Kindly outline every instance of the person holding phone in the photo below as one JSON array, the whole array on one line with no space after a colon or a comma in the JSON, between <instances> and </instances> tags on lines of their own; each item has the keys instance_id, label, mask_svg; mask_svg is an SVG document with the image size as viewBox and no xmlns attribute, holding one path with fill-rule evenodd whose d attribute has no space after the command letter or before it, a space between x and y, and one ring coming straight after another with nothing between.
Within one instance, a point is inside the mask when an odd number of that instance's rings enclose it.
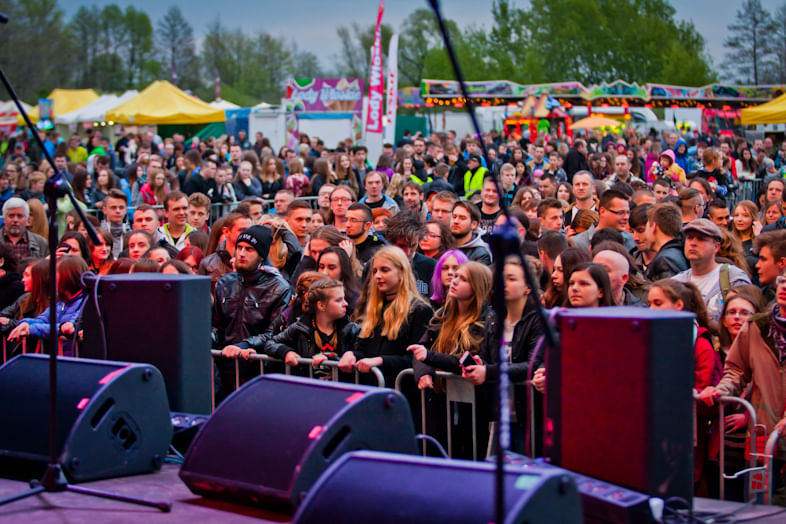
<instances>
[{"instance_id":1,"label":"person holding phone","mask_svg":"<svg viewBox=\"0 0 786 524\"><path fill-rule=\"evenodd\" d=\"M437 438L443 445L447 442L444 383L434 377L437 369L459 374L465 366L475 366L478 362L473 357L480 349L487 311L486 300L492 288L492 272L485 264L470 261L459 266L450 285L445 306L436 312L419 343L406 348L412 353L414 375L419 389L426 390L427 427L425 432ZM461 458L473 458L472 449L472 427L469 406L465 404L456 407L458 415L451 418L457 424L453 428L454 456ZM480 431L477 448L482 449L487 432ZM485 420L485 416L477 416L478 421ZM478 402L479 407L486 402ZM477 427L484 427L481 422Z\"/></svg>"}]
</instances>

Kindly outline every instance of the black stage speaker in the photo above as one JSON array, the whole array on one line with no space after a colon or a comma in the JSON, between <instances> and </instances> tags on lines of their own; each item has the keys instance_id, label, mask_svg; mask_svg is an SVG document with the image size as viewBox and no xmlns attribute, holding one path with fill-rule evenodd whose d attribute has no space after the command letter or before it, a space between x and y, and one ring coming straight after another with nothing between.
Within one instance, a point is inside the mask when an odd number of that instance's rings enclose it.
<instances>
[{"instance_id":1,"label":"black stage speaker","mask_svg":"<svg viewBox=\"0 0 786 524\"><path fill-rule=\"evenodd\" d=\"M560 315L561 347L548 353L546 361L547 375L545 437L545 454L558 466L660 498L677 496L691 502L693 493L694 371L693 313L626 307L569 309Z\"/></svg>"},{"instance_id":2,"label":"black stage speaker","mask_svg":"<svg viewBox=\"0 0 786 524\"><path fill-rule=\"evenodd\" d=\"M131 362L144 362L152 364L161 371L165 380L171 411L209 414L211 409L211 319L210 278L202 276L138 273L101 277L98 286L98 301L103 318L106 337L107 359ZM104 358L100 325L93 298L89 296L84 313L84 342L79 355L90 358Z\"/></svg>"},{"instance_id":3,"label":"black stage speaker","mask_svg":"<svg viewBox=\"0 0 786 524\"><path fill-rule=\"evenodd\" d=\"M306 497L292 522L302 524L336 522L344 524L389 523L426 524L455 522L485 524L495 521L495 466L488 463L362 451L345 454L320 477ZM582 523L581 501L574 480L563 472L532 467L527 469L505 466L505 523Z\"/></svg>"},{"instance_id":4,"label":"black stage speaker","mask_svg":"<svg viewBox=\"0 0 786 524\"><path fill-rule=\"evenodd\" d=\"M344 453L361 449L369 449L413 454L417 452L413 424L408 403L402 395L394 390L338 383L284 375L264 375L250 381L223 401L197 435L184 459L180 476L192 492L200 495L254 504L263 503L292 510L298 505L305 493L328 466Z\"/></svg>"},{"instance_id":5,"label":"black stage speaker","mask_svg":"<svg viewBox=\"0 0 786 524\"><path fill-rule=\"evenodd\" d=\"M160 468L172 438L172 429L163 378L158 370L149 365L60 357L57 363L57 414L56 445L63 470L71 481L80 482L150 472ZM49 457L49 357L41 355L22 355L11 360L0 368L0 457L9 467L32 466L37 469L47 464Z\"/></svg>"}]
</instances>

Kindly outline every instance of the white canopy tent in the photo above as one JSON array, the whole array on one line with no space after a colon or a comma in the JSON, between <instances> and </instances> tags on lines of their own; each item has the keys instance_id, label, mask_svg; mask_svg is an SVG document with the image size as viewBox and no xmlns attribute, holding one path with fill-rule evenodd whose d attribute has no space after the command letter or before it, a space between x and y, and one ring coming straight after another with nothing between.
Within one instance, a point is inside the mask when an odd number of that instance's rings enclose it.
<instances>
[{"instance_id":1,"label":"white canopy tent","mask_svg":"<svg viewBox=\"0 0 786 524\"><path fill-rule=\"evenodd\" d=\"M217 99L209 103L214 108L225 110L232 109L238 109L241 107L227 100Z\"/></svg>"},{"instance_id":2,"label":"white canopy tent","mask_svg":"<svg viewBox=\"0 0 786 524\"><path fill-rule=\"evenodd\" d=\"M107 111L115 108L138 95L138 91L134 90L129 90L119 96L112 94L102 95L95 101L81 108L57 117L56 122L58 125L63 124L67 125L85 122L101 122L105 121Z\"/></svg>"},{"instance_id":3,"label":"white canopy tent","mask_svg":"<svg viewBox=\"0 0 786 524\"><path fill-rule=\"evenodd\" d=\"M0 104L0 126L15 125L17 124L17 120L18 110L16 104L12 101L2 101ZM20 102L27 113L33 108L24 102Z\"/></svg>"}]
</instances>

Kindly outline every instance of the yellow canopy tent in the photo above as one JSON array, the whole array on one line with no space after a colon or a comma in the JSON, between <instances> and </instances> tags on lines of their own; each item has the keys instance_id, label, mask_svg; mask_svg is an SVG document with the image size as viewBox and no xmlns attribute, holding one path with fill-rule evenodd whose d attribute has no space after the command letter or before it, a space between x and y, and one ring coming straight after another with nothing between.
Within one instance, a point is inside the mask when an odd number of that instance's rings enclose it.
<instances>
[{"instance_id":1,"label":"yellow canopy tent","mask_svg":"<svg viewBox=\"0 0 786 524\"><path fill-rule=\"evenodd\" d=\"M786 123L786 93L777 98L768 102L752 108L745 108L741 110L741 121L742 125L769 124Z\"/></svg>"},{"instance_id":2,"label":"yellow canopy tent","mask_svg":"<svg viewBox=\"0 0 786 524\"><path fill-rule=\"evenodd\" d=\"M140 92L137 96L115 108L106 112L106 119L117 123L141 125L152 124L198 124L225 121L225 114L224 110L214 108L207 103L186 93L167 81L156 81Z\"/></svg>"},{"instance_id":3,"label":"yellow canopy tent","mask_svg":"<svg viewBox=\"0 0 786 524\"><path fill-rule=\"evenodd\" d=\"M55 118L56 120L57 115L64 114L77 110L97 100L100 96L92 89L72 90L66 89L54 89L46 98L52 99ZM36 123L39 118L38 105L29 111L28 114L32 122ZM18 125L24 125L24 121L20 115L17 119Z\"/></svg>"}]
</instances>

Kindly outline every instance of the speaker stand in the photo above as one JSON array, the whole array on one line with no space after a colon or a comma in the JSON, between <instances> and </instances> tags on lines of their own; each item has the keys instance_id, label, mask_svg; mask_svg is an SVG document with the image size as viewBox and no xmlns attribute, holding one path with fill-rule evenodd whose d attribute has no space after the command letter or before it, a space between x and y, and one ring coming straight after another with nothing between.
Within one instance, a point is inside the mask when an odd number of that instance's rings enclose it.
<instances>
[{"instance_id":1,"label":"speaker stand","mask_svg":"<svg viewBox=\"0 0 786 524\"><path fill-rule=\"evenodd\" d=\"M50 289L49 380L49 461L45 475L41 481L31 481L29 490L0 500L0 506L45 492L50 493L67 491L76 493L152 507L168 513L171 508L171 503L155 502L69 485L60 467L56 445L56 414L58 330L57 316L56 261L55 253L59 236L56 217L58 198L67 196L78 213L92 241L98 246L103 243L85 216L84 212L78 204L61 171L55 169L53 175L47 179L44 191L48 204L49 213ZM54 168L55 163L26 112L2 68L0 66L0 80L13 100L31 133L50 165ZM8 18L0 12L0 23L7 24Z\"/></svg>"},{"instance_id":2,"label":"speaker stand","mask_svg":"<svg viewBox=\"0 0 786 524\"><path fill-rule=\"evenodd\" d=\"M30 489L25 491L5 498L0 500L0 506L19 500L43 493L71 492L101 498L156 508L164 512L169 512L171 509L171 504L167 502L158 502L146 500L78 486L69 484L63 474L59 464L48 465L47 470L42 480L34 480L30 482Z\"/></svg>"}]
</instances>

